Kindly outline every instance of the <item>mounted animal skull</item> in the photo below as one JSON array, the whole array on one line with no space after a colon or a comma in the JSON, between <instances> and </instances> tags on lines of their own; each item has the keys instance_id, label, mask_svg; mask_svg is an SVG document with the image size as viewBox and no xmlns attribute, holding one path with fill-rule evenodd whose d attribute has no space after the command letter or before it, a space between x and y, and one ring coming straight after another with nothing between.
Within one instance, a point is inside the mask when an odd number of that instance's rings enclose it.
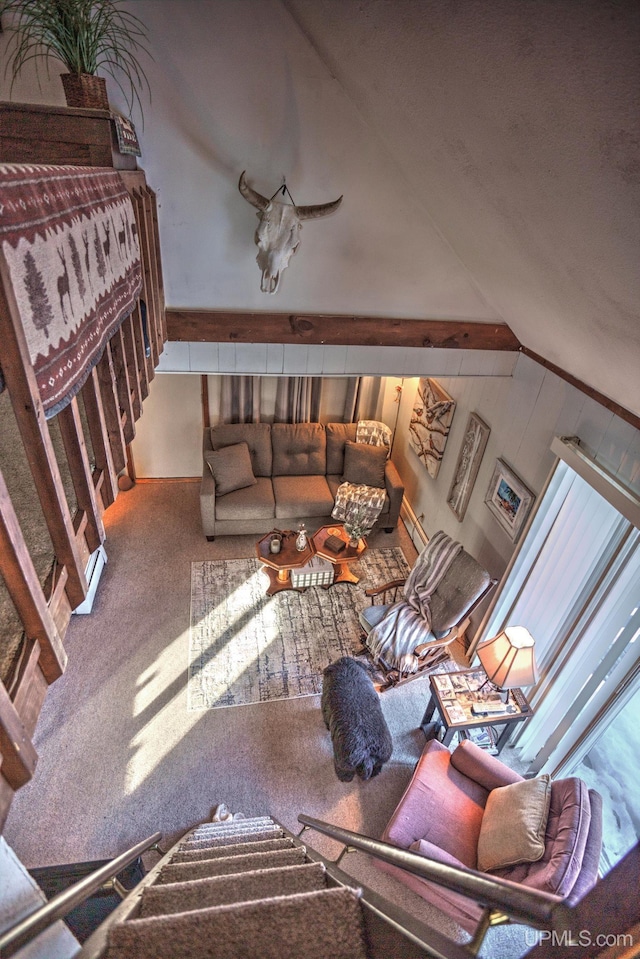
<instances>
[{"instance_id":1,"label":"mounted animal skull","mask_svg":"<svg viewBox=\"0 0 640 959\"><path fill-rule=\"evenodd\" d=\"M259 225L255 234L255 242L258 247L257 262L262 272L261 285L262 292L275 293L278 289L281 273L287 266L291 256L299 246L302 221L327 215L337 209L342 200L342 196L336 200L325 204L308 206L296 206L272 199L268 199L248 186L244 171L239 179L239 189L244 198L258 210Z\"/></svg>"}]
</instances>

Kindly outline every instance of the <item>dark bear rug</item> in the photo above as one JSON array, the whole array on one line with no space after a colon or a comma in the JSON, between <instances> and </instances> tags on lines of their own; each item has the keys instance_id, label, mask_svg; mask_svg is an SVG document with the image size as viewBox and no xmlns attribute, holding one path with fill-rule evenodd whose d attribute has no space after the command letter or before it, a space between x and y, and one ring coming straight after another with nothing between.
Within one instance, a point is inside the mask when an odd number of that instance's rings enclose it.
<instances>
[{"instance_id":1,"label":"dark bear rug","mask_svg":"<svg viewBox=\"0 0 640 959\"><path fill-rule=\"evenodd\" d=\"M319 694L322 688L322 674L325 667L342 656L354 656L361 647L361 631L357 614L371 602L364 590L407 575L409 567L400 548L370 549L350 567L361 578L358 585L339 584L330 588L310 587L303 592L288 591L266 596L268 579L257 559L192 562L188 698L188 709L198 710L270 701Z\"/></svg>"}]
</instances>

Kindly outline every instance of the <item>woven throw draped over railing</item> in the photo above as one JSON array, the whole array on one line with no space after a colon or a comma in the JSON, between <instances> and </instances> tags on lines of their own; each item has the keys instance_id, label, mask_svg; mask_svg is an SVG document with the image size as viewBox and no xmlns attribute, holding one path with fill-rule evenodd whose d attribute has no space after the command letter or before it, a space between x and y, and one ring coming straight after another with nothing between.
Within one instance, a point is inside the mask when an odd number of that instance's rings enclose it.
<instances>
[{"instance_id":1,"label":"woven throw draped over railing","mask_svg":"<svg viewBox=\"0 0 640 959\"><path fill-rule=\"evenodd\" d=\"M425 642L431 628L431 598L453 561L462 549L462 545L440 530L429 541L418 557L404 585L403 600L391 605L383 618L367 636L366 643L376 662L381 662L389 668L396 668L406 673L416 672L420 659L413 653L418 644Z\"/></svg>"},{"instance_id":2,"label":"woven throw draped over railing","mask_svg":"<svg viewBox=\"0 0 640 959\"><path fill-rule=\"evenodd\" d=\"M106 344L133 309L141 289L142 282L138 234L131 200L117 171L85 167L22 165L0 165L0 270L6 274L22 325L46 416L50 418L66 406L82 386L102 354Z\"/></svg>"}]
</instances>

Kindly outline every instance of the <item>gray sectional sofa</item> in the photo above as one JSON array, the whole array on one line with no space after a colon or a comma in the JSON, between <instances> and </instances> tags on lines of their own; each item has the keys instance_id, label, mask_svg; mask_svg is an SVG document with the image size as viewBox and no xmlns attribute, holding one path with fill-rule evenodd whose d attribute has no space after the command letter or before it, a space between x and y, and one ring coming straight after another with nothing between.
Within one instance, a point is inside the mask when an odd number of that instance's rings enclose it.
<instances>
[{"instance_id":1,"label":"gray sectional sofa","mask_svg":"<svg viewBox=\"0 0 640 959\"><path fill-rule=\"evenodd\" d=\"M375 527L391 531L397 525L404 489L400 476L382 448L355 444L356 424L227 424L204 429L203 470L200 499L203 532L210 541L217 535L264 534L275 528L294 528L303 521L311 532L330 521L337 488L345 480L383 486L386 491L385 504Z\"/></svg>"}]
</instances>

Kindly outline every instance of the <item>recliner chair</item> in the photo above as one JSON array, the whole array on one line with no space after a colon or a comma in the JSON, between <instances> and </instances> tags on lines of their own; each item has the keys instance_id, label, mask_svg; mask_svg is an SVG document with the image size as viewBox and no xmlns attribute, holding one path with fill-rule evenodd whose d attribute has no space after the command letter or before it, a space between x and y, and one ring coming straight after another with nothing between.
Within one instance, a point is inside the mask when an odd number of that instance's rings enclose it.
<instances>
[{"instance_id":1,"label":"recliner chair","mask_svg":"<svg viewBox=\"0 0 640 959\"><path fill-rule=\"evenodd\" d=\"M477 849L485 805L492 789L523 781L520 775L467 739L462 741L452 753L436 740L430 740L425 747L412 778L381 837L384 841L443 863L477 869ZM602 840L602 798L579 778L569 777L551 782L550 806L544 838L544 855L535 862L521 862L493 870L489 874L561 897L573 906L597 881ZM392 875L447 914L466 930L473 933L482 914L482 907L467 897L377 860L375 865Z\"/></svg>"},{"instance_id":2,"label":"recliner chair","mask_svg":"<svg viewBox=\"0 0 640 959\"><path fill-rule=\"evenodd\" d=\"M446 647L456 639L465 620L498 582L476 560L462 549L454 559L430 598L431 629L424 628L424 636L414 650L413 669L406 669L406 663L400 664L383 655L377 662L386 677L385 689L417 677L426 669L430 669L446 656ZM362 610L359 619L365 633L364 644L367 648L367 638L374 627L382 620L390 606L399 599L399 592L406 580L400 579L364 591L371 600L371 605Z\"/></svg>"}]
</instances>

